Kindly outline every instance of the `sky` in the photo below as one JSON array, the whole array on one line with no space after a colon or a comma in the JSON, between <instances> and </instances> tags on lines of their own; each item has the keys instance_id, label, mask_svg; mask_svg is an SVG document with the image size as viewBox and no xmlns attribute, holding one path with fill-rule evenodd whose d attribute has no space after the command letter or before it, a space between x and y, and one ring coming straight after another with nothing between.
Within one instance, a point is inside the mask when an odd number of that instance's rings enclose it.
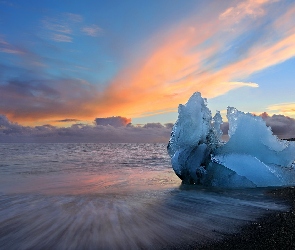
<instances>
[{"instance_id":1,"label":"sky","mask_svg":"<svg viewBox=\"0 0 295 250\"><path fill-rule=\"evenodd\" d=\"M85 138L109 138L113 132L100 132L94 137L90 133L97 133L96 129L108 125L117 131L119 141L128 141L131 135L139 140L155 142L168 140L172 124L177 118L177 108L180 103L184 104L193 93L199 90L208 100L208 105L212 112L219 109L226 122L226 106L233 106L242 111L260 115L270 123L276 120L276 126L281 123L281 137L293 135L288 122L295 123L294 73L295 63L295 1L263 0L230 1L208 0L160 0L142 1L134 0L84 1L70 0L18 1L0 0L0 130L7 130L4 141L13 141L12 134L25 135L28 141L31 134L54 138L55 133L64 135L62 131L66 131L77 139L79 133L85 132ZM157 129L159 133L144 139L140 135ZM72 137L68 135L67 140L71 141ZM130 133L136 131L137 137Z\"/></svg>"}]
</instances>

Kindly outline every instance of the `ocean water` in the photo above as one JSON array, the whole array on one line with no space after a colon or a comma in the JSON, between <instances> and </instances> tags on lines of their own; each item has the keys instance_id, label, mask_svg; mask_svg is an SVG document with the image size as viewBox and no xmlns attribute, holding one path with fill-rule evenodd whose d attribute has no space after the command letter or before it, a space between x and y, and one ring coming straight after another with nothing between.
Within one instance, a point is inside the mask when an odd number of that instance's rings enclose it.
<instances>
[{"instance_id":1,"label":"ocean water","mask_svg":"<svg viewBox=\"0 0 295 250\"><path fill-rule=\"evenodd\" d=\"M33 144L0 144L0 249L158 249L185 248L195 244L203 244L209 241L221 239L225 234L237 232L240 227L272 211L288 209L286 205L278 201L270 199L263 194L266 189L222 190L183 186L171 167L165 144Z\"/></svg>"}]
</instances>

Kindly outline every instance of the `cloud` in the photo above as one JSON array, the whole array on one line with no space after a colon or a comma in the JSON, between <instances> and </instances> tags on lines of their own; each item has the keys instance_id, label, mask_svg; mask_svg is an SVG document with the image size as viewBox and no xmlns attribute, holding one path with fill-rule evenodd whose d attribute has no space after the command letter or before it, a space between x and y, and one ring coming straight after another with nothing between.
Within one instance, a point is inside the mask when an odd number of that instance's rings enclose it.
<instances>
[{"instance_id":1,"label":"cloud","mask_svg":"<svg viewBox=\"0 0 295 250\"><path fill-rule=\"evenodd\" d=\"M200 91L204 97L211 98L222 95L233 89L244 87L258 87L258 83L249 83L244 80L252 74L271 66L275 65L295 56L295 21L294 17L295 9L295 3L279 5L274 1L258 0L260 1L222 1L213 8L210 4L199 13L189 16L180 23L175 24L171 23L170 27L161 28L158 33L144 41L139 49L129 54L135 55L125 59L125 65L114 78L110 80L108 86L100 89L80 79L64 78L48 80L50 76L41 77L32 76L24 79L20 76L0 84L0 113L5 113L10 120L19 122L40 121L48 122L62 119L66 117L75 117L82 120L92 120L96 117L109 117L115 114L125 117L139 117L176 111L178 103L184 103L194 91ZM70 42L77 31L81 33L81 29L88 27L89 35L99 31L99 26L85 25L82 17L64 13L58 17L45 19L44 28L50 33L50 39L55 39L61 42ZM254 35L253 42L242 38L250 32L255 34L263 32L263 36ZM7 42L2 39L1 48L5 48ZM273 11L279 7L281 11Z\"/></svg>"},{"instance_id":2,"label":"cloud","mask_svg":"<svg viewBox=\"0 0 295 250\"><path fill-rule=\"evenodd\" d=\"M0 142L71 142L112 143L168 143L173 124L169 123L164 126L159 123L148 123L141 126L134 126L130 124L126 127L127 118L121 117L112 117L111 124L107 122L106 118L102 118L101 124L91 125L79 124L75 124L70 127L65 128L61 128L49 125L30 127L23 126L8 120L6 116L0 114ZM274 134L283 139L291 138L295 138L295 119L281 115L276 115L270 116L266 113L262 113L260 116L266 121L267 126L270 126ZM224 135L227 135L228 127L228 122L224 122L221 126ZM74 120L76 119L63 119L65 121Z\"/></svg>"},{"instance_id":3,"label":"cloud","mask_svg":"<svg viewBox=\"0 0 295 250\"><path fill-rule=\"evenodd\" d=\"M14 135L25 134L29 134L30 130L32 130L28 127L25 127L13 122L9 121L6 116L0 114L0 135L1 133L5 136L9 136L8 139L9 141L10 136ZM1 141L0 139L1 142L5 142L5 140ZM1 139L1 135L0 137Z\"/></svg>"},{"instance_id":4,"label":"cloud","mask_svg":"<svg viewBox=\"0 0 295 250\"><path fill-rule=\"evenodd\" d=\"M86 26L81 29L83 33L84 33L89 36L96 37L102 35L103 31L103 29L96 25L92 25L90 26Z\"/></svg>"},{"instance_id":5,"label":"cloud","mask_svg":"<svg viewBox=\"0 0 295 250\"><path fill-rule=\"evenodd\" d=\"M229 18L238 22L244 18L248 16L255 18L256 17L264 15L265 13L263 6L270 3L275 2L274 0L250 0L246 1L243 1L239 2L236 6L232 6L228 8L222 13L219 16L220 19L225 19Z\"/></svg>"},{"instance_id":6,"label":"cloud","mask_svg":"<svg viewBox=\"0 0 295 250\"><path fill-rule=\"evenodd\" d=\"M170 136L171 129L161 126L148 126L144 127L132 126L113 126L99 125L91 126L89 125L75 124L70 127L64 128L59 128L51 125L47 125L32 127L25 127L11 122L4 116L0 114L0 142L74 142L110 143L112 142L121 143L168 143Z\"/></svg>"},{"instance_id":7,"label":"cloud","mask_svg":"<svg viewBox=\"0 0 295 250\"><path fill-rule=\"evenodd\" d=\"M145 116L145 114L155 114L163 110L176 110L177 103L183 103L194 91L200 91L204 97L211 98L222 95L233 89L244 87L258 87L258 83L249 83L242 81L252 74L271 66L275 65L295 56L295 33L281 27L279 22L269 20L269 16L276 7L275 1L244 1L232 6L234 12L240 13L244 17L240 19L239 29L237 29L236 15L225 15L222 20L219 19L220 13L224 13L224 6L213 8L209 14L205 9L203 16L197 18L191 17L169 30L165 30L146 41L143 51L139 56L130 61L105 90L100 104L97 108L98 112L107 115L116 112L124 116ZM266 35L250 43L246 40L240 38L250 31L262 32ZM286 19L284 11L277 13L273 16L274 20ZM243 18L247 16L255 16L255 18ZM224 60L231 55L230 60ZM288 6L295 9L295 5ZM241 55L239 48L243 48ZM228 46L236 43L236 46Z\"/></svg>"},{"instance_id":8,"label":"cloud","mask_svg":"<svg viewBox=\"0 0 295 250\"><path fill-rule=\"evenodd\" d=\"M16 49L6 48L0 48L0 52L4 53L13 54L22 54L25 53L21 51Z\"/></svg>"},{"instance_id":9,"label":"cloud","mask_svg":"<svg viewBox=\"0 0 295 250\"><path fill-rule=\"evenodd\" d=\"M223 122L220 127L224 135L228 135L229 125L229 123L227 122Z\"/></svg>"},{"instance_id":10,"label":"cloud","mask_svg":"<svg viewBox=\"0 0 295 250\"><path fill-rule=\"evenodd\" d=\"M72 13L63 13L55 17L47 17L42 20L43 28L47 31L49 31L46 36L51 40L58 42L73 42L73 37L81 34L85 34L89 36L96 37L102 35L103 29L98 26L94 24L90 25L86 25L83 21L83 17L81 15Z\"/></svg>"},{"instance_id":11,"label":"cloud","mask_svg":"<svg viewBox=\"0 0 295 250\"><path fill-rule=\"evenodd\" d=\"M12 124L10 122L5 115L0 115L0 128L2 128L2 129L6 127L8 127Z\"/></svg>"},{"instance_id":12,"label":"cloud","mask_svg":"<svg viewBox=\"0 0 295 250\"><path fill-rule=\"evenodd\" d=\"M52 35L51 39L58 42L72 42L73 38L69 36L60 34L52 34Z\"/></svg>"},{"instance_id":13,"label":"cloud","mask_svg":"<svg viewBox=\"0 0 295 250\"><path fill-rule=\"evenodd\" d=\"M42 19L43 28L46 30L51 31L46 35L52 40L58 42L72 42L73 38L71 35L72 35L73 31L73 29L71 28L73 20L72 16L67 13L55 18L50 17L52 18L46 17L43 21Z\"/></svg>"},{"instance_id":14,"label":"cloud","mask_svg":"<svg viewBox=\"0 0 295 250\"><path fill-rule=\"evenodd\" d=\"M83 21L83 17L81 15L73 13L64 13L65 16L70 20L74 22L78 23Z\"/></svg>"},{"instance_id":15,"label":"cloud","mask_svg":"<svg viewBox=\"0 0 295 250\"><path fill-rule=\"evenodd\" d=\"M96 118L95 121L96 125L105 126L109 125L115 127L123 127L130 123L131 123L131 119L129 118L118 116L112 116L114 117L100 118Z\"/></svg>"},{"instance_id":16,"label":"cloud","mask_svg":"<svg viewBox=\"0 0 295 250\"><path fill-rule=\"evenodd\" d=\"M159 128L160 129L165 127L160 123L148 123L144 125L143 128L151 128L151 129L155 128Z\"/></svg>"},{"instance_id":17,"label":"cloud","mask_svg":"<svg viewBox=\"0 0 295 250\"><path fill-rule=\"evenodd\" d=\"M18 48L17 47L10 44L4 39L0 37L0 53L3 52L1 53L16 54L20 55L25 54L25 51L22 50Z\"/></svg>"},{"instance_id":18,"label":"cloud","mask_svg":"<svg viewBox=\"0 0 295 250\"><path fill-rule=\"evenodd\" d=\"M267 110L271 111L272 113L274 112L289 116L295 116L295 103L283 103L279 104L275 104L268 107Z\"/></svg>"},{"instance_id":19,"label":"cloud","mask_svg":"<svg viewBox=\"0 0 295 250\"><path fill-rule=\"evenodd\" d=\"M49 120L53 121L61 119L66 115L72 117L77 117L77 119L90 118L94 113L94 104L99 96L100 94L95 87L80 80L70 79L48 80L40 80L20 81L14 80L2 85L0 83L0 113L6 114L10 120L16 121L28 124L30 121L35 122L42 120Z\"/></svg>"},{"instance_id":20,"label":"cloud","mask_svg":"<svg viewBox=\"0 0 295 250\"><path fill-rule=\"evenodd\" d=\"M3 45L8 45L8 42L4 40L4 39L0 37L0 44Z\"/></svg>"},{"instance_id":21,"label":"cloud","mask_svg":"<svg viewBox=\"0 0 295 250\"><path fill-rule=\"evenodd\" d=\"M270 116L265 112L261 114L260 115L266 123L268 127L269 126L270 126L274 134L275 134L280 138L284 138L286 139L291 138L295 138L295 119L287 116L281 115L274 115Z\"/></svg>"},{"instance_id":22,"label":"cloud","mask_svg":"<svg viewBox=\"0 0 295 250\"><path fill-rule=\"evenodd\" d=\"M37 71L42 67L46 67L45 61L43 57L36 53L32 50L27 48L25 44L13 44L9 41L7 41L0 33L0 53L13 54L13 57L8 55L6 60L0 66L0 70L5 67L7 69L0 73L0 80L2 84L8 79L4 76L8 75L11 77L12 74L16 78L21 74L23 78L26 73L30 72L34 76L38 75ZM2 80L5 79L5 81Z\"/></svg>"},{"instance_id":23,"label":"cloud","mask_svg":"<svg viewBox=\"0 0 295 250\"><path fill-rule=\"evenodd\" d=\"M67 21L61 21L57 19L52 19L54 18L48 19L48 18L44 20L43 19L43 24L46 29L51 30L57 33L72 34L72 30L66 22Z\"/></svg>"},{"instance_id":24,"label":"cloud","mask_svg":"<svg viewBox=\"0 0 295 250\"><path fill-rule=\"evenodd\" d=\"M54 121L57 122L63 123L72 122L79 122L80 120L79 119L67 118L66 119L58 120Z\"/></svg>"},{"instance_id":25,"label":"cloud","mask_svg":"<svg viewBox=\"0 0 295 250\"><path fill-rule=\"evenodd\" d=\"M239 86L243 87L246 86L256 88L260 86L256 83L248 82L227 82L229 83L224 83L226 84L235 86Z\"/></svg>"},{"instance_id":26,"label":"cloud","mask_svg":"<svg viewBox=\"0 0 295 250\"><path fill-rule=\"evenodd\" d=\"M174 124L172 123L167 123L165 124L164 124L166 128L171 130L171 132Z\"/></svg>"}]
</instances>

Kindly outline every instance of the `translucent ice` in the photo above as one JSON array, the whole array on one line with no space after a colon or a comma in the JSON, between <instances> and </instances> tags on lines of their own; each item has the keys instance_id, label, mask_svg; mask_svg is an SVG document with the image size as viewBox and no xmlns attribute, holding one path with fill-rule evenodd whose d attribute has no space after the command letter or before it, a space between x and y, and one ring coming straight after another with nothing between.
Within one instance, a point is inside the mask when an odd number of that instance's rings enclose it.
<instances>
[{"instance_id":1,"label":"translucent ice","mask_svg":"<svg viewBox=\"0 0 295 250\"><path fill-rule=\"evenodd\" d=\"M179 104L178 111L179 115L177 120L173 127L170 140L167 149L171 158L172 166L175 172L184 182L192 184L196 183L200 183L203 177L206 173L205 166L209 164L210 160L210 155L219 144L220 132L217 128L221 122L220 119L222 117L217 115L213 124L211 113L207 106L206 99L202 98L200 93L196 92L190 98L188 102L184 105Z\"/></svg>"},{"instance_id":2,"label":"translucent ice","mask_svg":"<svg viewBox=\"0 0 295 250\"><path fill-rule=\"evenodd\" d=\"M228 154L226 155L219 155L214 157L213 160L222 165L225 166L233 171L237 174L245 177L258 187L271 186L280 186L284 184L282 178L278 172L273 168L265 164L255 157L245 154Z\"/></svg>"},{"instance_id":3,"label":"translucent ice","mask_svg":"<svg viewBox=\"0 0 295 250\"><path fill-rule=\"evenodd\" d=\"M230 106L227 111L227 116L229 123L229 141L224 146L217 150L218 153L227 154L231 153L244 154L248 154L254 156L266 164L273 164L290 167L295 158L295 143L278 139L266 125L262 118L248 113L244 113Z\"/></svg>"},{"instance_id":4,"label":"translucent ice","mask_svg":"<svg viewBox=\"0 0 295 250\"><path fill-rule=\"evenodd\" d=\"M207 136L209 133L209 127L211 120L211 113L206 104L207 100L202 98L200 93L196 91L190 98L188 102L184 105L180 104L178 108L178 112L179 114L178 119L174 125L171 133L171 137L168 146L168 152L170 156L174 156L175 152L181 149L198 146L201 143L207 141Z\"/></svg>"},{"instance_id":5,"label":"translucent ice","mask_svg":"<svg viewBox=\"0 0 295 250\"><path fill-rule=\"evenodd\" d=\"M241 112L234 108L229 107L227 111L227 116L229 123L229 141L226 143L221 141L222 132L219 126L223 123L219 112L212 118L211 113L207 106L206 99L202 98L200 93L194 93L185 105L179 105L179 114L178 119L174 125L171 133L171 137L167 148L171 159L172 166L176 174L182 179L184 183L214 186L233 187L257 187L290 185L295 184L295 171L294 167L295 151L295 142L290 142L283 140L279 140L266 125L262 118L248 113Z\"/></svg>"}]
</instances>

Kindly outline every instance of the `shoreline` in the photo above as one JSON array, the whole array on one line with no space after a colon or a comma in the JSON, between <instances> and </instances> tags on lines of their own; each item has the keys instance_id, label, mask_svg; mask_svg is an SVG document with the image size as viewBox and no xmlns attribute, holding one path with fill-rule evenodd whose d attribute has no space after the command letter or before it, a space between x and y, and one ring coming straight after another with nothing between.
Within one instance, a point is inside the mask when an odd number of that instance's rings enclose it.
<instances>
[{"instance_id":1,"label":"shoreline","mask_svg":"<svg viewBox=\"0 0 295 250\"><path fill-rule=\"evenodd\" d=\"M225 235L223 239L217 241L205 243L204 245L192 245L185 249L219 250L225 249L230 250L253 249L251 250L261 249L265 250L270 249L295 249L295 187L287 187L285 188L278 188L268 191L265 195L273 197L279 201L285 202L286 204L290 205L290 210L283 212L274 212L256 220L240 228L240 231L234 234Z\"/></svg>"}]
</instances>

